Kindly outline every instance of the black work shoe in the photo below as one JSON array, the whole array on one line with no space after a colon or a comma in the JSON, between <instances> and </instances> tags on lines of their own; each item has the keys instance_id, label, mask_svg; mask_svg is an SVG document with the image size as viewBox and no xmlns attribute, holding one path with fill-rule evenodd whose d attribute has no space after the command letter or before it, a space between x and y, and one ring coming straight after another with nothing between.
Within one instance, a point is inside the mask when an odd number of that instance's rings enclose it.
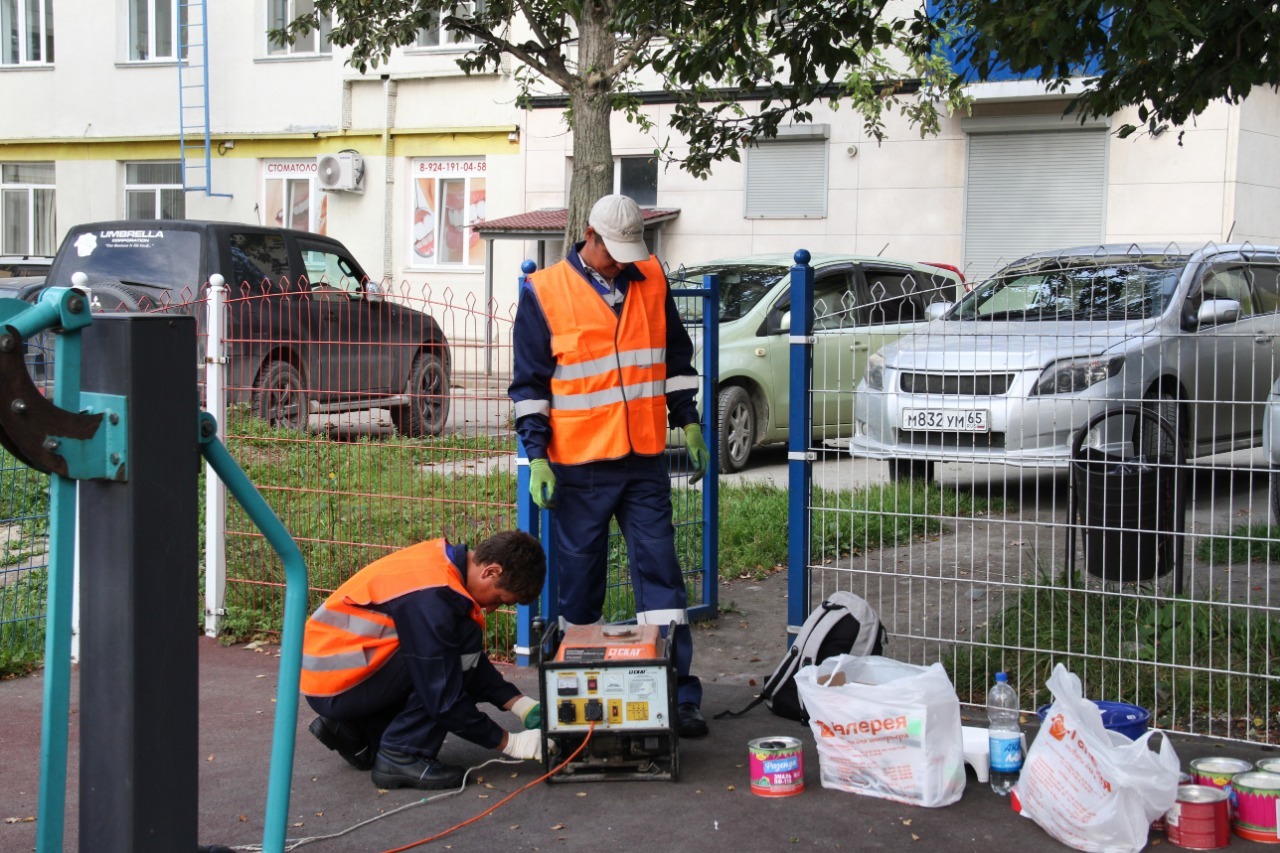
<instances>
[{"instance_id":1,"label":"black work shoe","mask_svg":"<svg viewBox=\"0 0 1280 853\"><path fill-rule=\"evenodd\" d=\"M371 775L372 781L377 787L390 789L408 787L426 790L435 790L461 787L465 774L465 769L449 765L434 759L405 754L381 748L377 753Z\"/></svg>"},{"instance_id":2,"label":"black work shoe","mask_svg":"<svg viewBox=\"0 0 1280 853\"><path fill-rule=\"evenodd\" d=\"M338 721L317 716L309 725L309 732L325 746L329 749L337 752L348 764L359 770L370 770L374 764L372 748L365 738L350 726Z\"/></svg>"},{"instance_id":3,"label":"black work shoe","mask_svg":"<svg viewBox=\"0 0 1280 853\"><path fill-rule=\"evenodd\" d=\"M678 722L677 732L680 738L696 738L706 736L709 731L708 725L698 705L691 702L678 704L677 710Z\"/></svg>"}]
</instances>

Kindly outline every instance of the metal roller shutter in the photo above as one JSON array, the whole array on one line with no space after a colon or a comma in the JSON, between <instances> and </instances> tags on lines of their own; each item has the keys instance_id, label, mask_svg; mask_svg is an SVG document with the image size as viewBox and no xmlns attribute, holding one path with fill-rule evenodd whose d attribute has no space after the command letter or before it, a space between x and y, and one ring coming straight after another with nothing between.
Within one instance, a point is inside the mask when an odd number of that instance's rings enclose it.
<instances>
[{"instance_id":1,"label":"metal roller shutter","mask_svg":"<svg viewBox=\"0 0 1280 853\"><path fill-rule=\"evenodd\" d=\"M968 141L964 252L965 274L970 281L981 281L1009 262L1036 251L1101 243L1104 237L1104 213L1107 130L1084 129L1009 133L973 133Z\"/></svg>"},{"instance_id":2,"label":"metal roller shutter","mask_svg":"<svg viewBox=\"0 0 1280 853\"><path fill-rule=\"evenodd\" d=\"M745 218L824 218L827 212L827 187L828 145L825 139L789 141L775 140L763 141L748 150L746 174Z\"/></svg>"}]
</instances>

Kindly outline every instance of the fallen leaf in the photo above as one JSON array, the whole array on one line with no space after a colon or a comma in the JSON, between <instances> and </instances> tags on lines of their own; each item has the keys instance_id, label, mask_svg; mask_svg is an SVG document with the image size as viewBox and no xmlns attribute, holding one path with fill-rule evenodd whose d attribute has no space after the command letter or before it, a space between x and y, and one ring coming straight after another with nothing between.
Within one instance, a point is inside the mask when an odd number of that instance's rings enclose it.
<instances>
[{"instance_id":1,"label":"fallen leaf","mask_svg":"<svg viewBox=\"0 0 1280 853\"><path fill-rule=\"evenodd\" d=\"M514 830L518 829L520 828L520 824L510 825L509 829Z\"/></svg>"},{"instance_id":2,"label":"fallen leaf","mask_svg":"<svg viewBox=\"0 0 1280 853\"><path fill-rule=\"evenodd\" d=\"M734 785L730 785L726 787L728 791L733 791L736 789Z\"/></svg>"},{"instance_id":3,"label":"fallen leaf","mask_svg":"<svg viewBox=\"0 0 1280 853\"><path fill-rule=\"evenodd\" d=\"M486 794L477 794L478 798L483 799L488 799L490 795Z\"/></svg>"},{"instance_id":4,"label":"fallen leaf","mask_svg":"<svg viewBox=\"0 0 1280 853\"><path fill-rule=\"evenodd\" d=\"M207 762L210 762L214 760L216 754L210 754L206 759Z\"/></svg>"},{"instance_id":5,"label":"fallen leaf","mask_svg":"<svg viewBox=\"0 0 1280 853\"><path fill-rule=\"evenodd\" d=\"M8 817L3 820L7 824L14 824L30 822L36 822L36 816L28 816L26 817Z\"/></svg>"},{"instance_id":6,"label":"fallen leaf","mask_svg":"<svg viewBox=\"0 0 1280 853\"><path fill-rule=\"evenodd\" d=\"M320 817L324 816L324 811L320 811L315 813L315 816Z\"/></svg>"},{"instance_id":7,"label":"fallen leaf","mask_svg":"<svg viewBox=\"0 0 1280 853\"><path fill-rule=\"evenodd\" d=\"M483 786L488 789L493 789L494 785L490 783L483 783Z\"/></svg>"},{"instance_id":8,"label":"fallen leaf","mask_svg":"<svg viewBox=\"0 0 1280 853\"><path fill-rule=\"evenodd\" d=\"M912 823L912 819L902 819L902 824L905 826L910 826Z\"/></svg>"},{"instance_id":9,"label":"fallen leaf","mask_svg":"<svg viewBox=\"0 0 1280 853\"><path fill-rule=\"evenodd\" d=\"M562 830L567 827L563 824L557 824L550 827L553 830Z\"/></svg>"},{"instance_id":10,"label":"fallen leaf","mask_svg":"<svg viewBox=\"0 0 1280 853\"><path fill-rule=\"evenodd\" d=\"M297 828L303 827L305 824L302 822L295 822L297 823L292 823L291 826Z\"/></svg>"},{"instance_id":11,"label":"fallen leaf","mask_svg":"<svg viewBox=\"0 0 1280 853\"><path fill-rule=\"evenodd\" d=\"M265 674L259 674L254 677L256 678L265 678L268 676Z\"/></svg>"},{"instance_id":12,"label":"fallen leaf","mask_svg":"<svg viewBox=\"0 0 1280 853\"><path fill-rule=\"evenodd\" d=\"M247 816L242 814L237 816L238 820L241 822L247 822Z\"/></svg>"},{"instance_id":13,"label":"fallen leaf","mask_svg":"<svg viewBox=\"0 0 1280 853\"><path fill-rule=\"evenodd\" d=\"M911 836L913 841L918 841L920 840L920 836L912 832Z\"/></svg>"}]
</instances>

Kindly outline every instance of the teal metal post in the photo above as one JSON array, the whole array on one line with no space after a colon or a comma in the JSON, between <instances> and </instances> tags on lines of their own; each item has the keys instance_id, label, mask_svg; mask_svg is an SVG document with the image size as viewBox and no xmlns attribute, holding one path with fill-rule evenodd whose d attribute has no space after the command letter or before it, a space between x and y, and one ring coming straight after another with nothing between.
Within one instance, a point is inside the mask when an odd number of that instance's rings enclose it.
<instances>
[{"instance_id":1,"label":"teal metal post","mask_svg":"<svg viewBox=\"0 0 1280 853\"><path fill-rule=\"evenodd\" d=\"M282 560L286 579L284 614L276 708L262 849L266 853L283 853L286 838L298 709L303 635L308 612L308 580L305 562L298 547L274 512L217 438L217 425L212 415L201 412L199 428L202 455Z\"/></svg>"}]
</instances>

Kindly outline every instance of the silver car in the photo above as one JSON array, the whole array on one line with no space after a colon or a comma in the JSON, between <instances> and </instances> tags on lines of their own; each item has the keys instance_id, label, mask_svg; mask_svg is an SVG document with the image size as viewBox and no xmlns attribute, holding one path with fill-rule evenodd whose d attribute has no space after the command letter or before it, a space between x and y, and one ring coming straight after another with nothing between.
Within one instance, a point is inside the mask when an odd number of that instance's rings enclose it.
<instances>
[{"instance_id":1,"label":"silver car","mask_svg":"<svg viewBox=\"0 0 1280 853\"><path fill-rule=\"evenodd\" d=\"M952 307L932 306L933 321L873 354L855 394L855 433L849 448L855 457L888 460L893 478L931 478L935 461L994 462L1023 467L1059 468L1068 466L1072 435L1095 413L1127 401L1152 406L1170 422L1187 458L1259 446L1262 439L1263 404L1280 370L1280 248L1232 244L1185 252L1170 246L1108 245L1041 253L1014 262Z\"/></svg>"}]
</instances>

